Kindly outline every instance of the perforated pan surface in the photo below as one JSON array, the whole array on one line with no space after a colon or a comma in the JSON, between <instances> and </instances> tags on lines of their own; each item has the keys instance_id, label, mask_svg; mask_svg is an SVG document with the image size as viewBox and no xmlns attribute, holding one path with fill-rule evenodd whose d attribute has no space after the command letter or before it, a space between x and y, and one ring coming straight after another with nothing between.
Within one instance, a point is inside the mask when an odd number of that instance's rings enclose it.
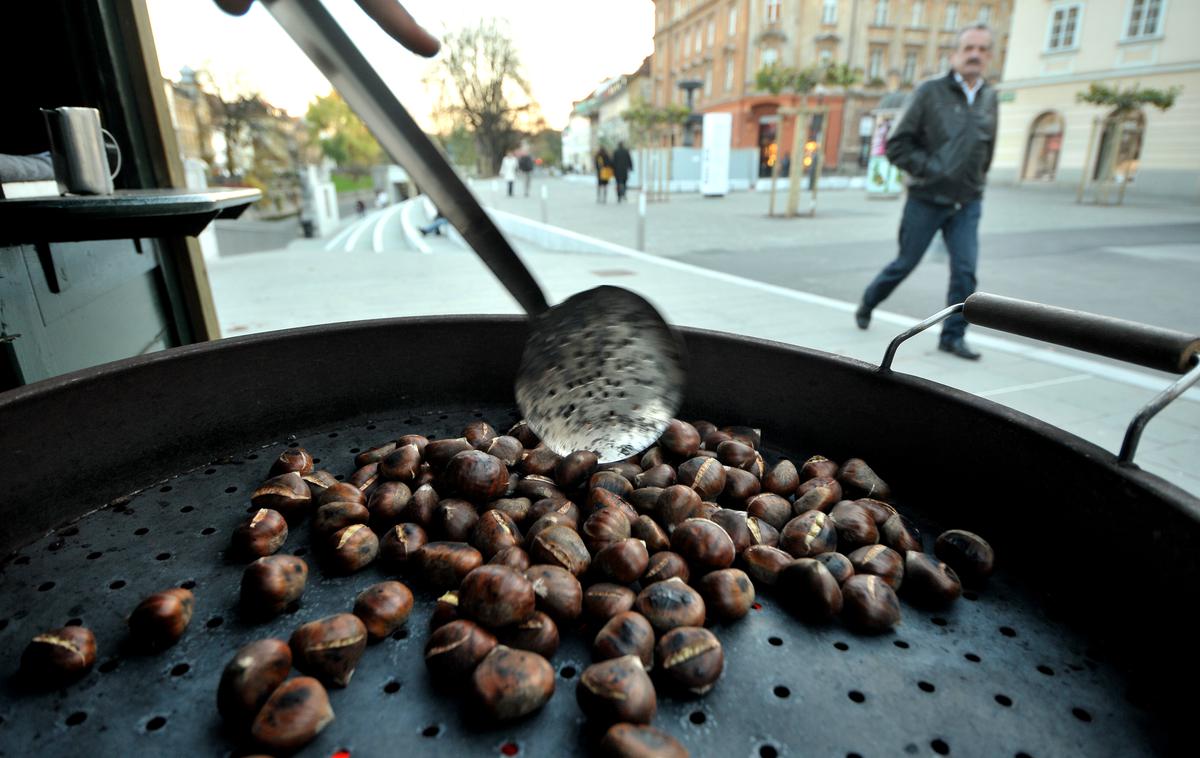
<instances>
[{"instance_id":1,"label":"perforated pan surface","mask_svg":"<svg viewBox=\"0 0 1200 758\"><path fill-rule=\"evenodd\" d=\"M268 623L251 623L235 609L243 564L226 556L230 533L250 510L249 496L287 440L257 450L212 450L212 464L155 484L105 507L21 550L0 575L0 694L0 755L238 755L248 747L223 729L214 704L221 671L237 647L264 636L287 638L303 622L350 609L358 591L388 576L377 564L351 577L326 578L311 557L307 524L293 530L283 551L304 555L312 571L300 606ZM988 584L939 616L903 604L904 621L891 635L857 636L836 623L825 627L806 626L783 611L768 592L743 622L713 627L725 647L725 675L705 698L660 697L656 724L684 742L694 756L829 756L970 755L976 756L1149 755L1162 749L1161 725L1126 698L1123 677L1089 653L1086 638L1047 616L1031 593L1010 583L1002 569ZM457 698L434 690L422 660L434 594L417 580L406 579L418 598L406 629L368 648L349 687L329 693L337 719L301 755L480 755L560 756L590 753L601 734L588 726L573 697L577 676L589 662L589 634L563 628L563 644L554 659L558 690L545 708L526 720L487 729L474 723ZM408 432L451 437L477 417L505 429L516 417L509 407L484 407L348 421L340 429L298 430L295 441L319 459L318 467L348 476L354 453ZM98 640L97 666L77 683L51 692L25 692L14 676L23 646L38 632L73 622L91 627ZM124 644L124 617L146 594L186 583L196 594L196 613L181 642L157 655L137 655ZM801 460L820 450L777 450L766 441L767 458ZM897 503L932 537L938 529L907 506L903 491ZM874 463L886 479L887 461Z\"/></svg>"}]
</instances>

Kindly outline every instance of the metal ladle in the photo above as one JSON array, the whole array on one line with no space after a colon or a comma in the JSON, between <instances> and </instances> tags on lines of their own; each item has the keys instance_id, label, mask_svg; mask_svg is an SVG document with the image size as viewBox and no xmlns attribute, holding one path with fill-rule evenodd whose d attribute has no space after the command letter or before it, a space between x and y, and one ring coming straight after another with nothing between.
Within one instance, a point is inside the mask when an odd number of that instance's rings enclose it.
<instances>
[{"instance_id":1,"label":"metal ladle","mask_svg":"<svg viewBox=\"0 0 1200 758\"><path fill-rule=\"evenodd\" d=\"M685 378L684 351L680 338L647 300L624 288L601 286L575 295L551 308L538 284L484 209L319 0L264 0L274 18L335 87L392 158L403 167L530 316L530 328L515 386L517 403L533 431L554 451L563 455L578 450L593 450L603 463L625 458L652 446L681 405Z\"/></svg>"}]
</instances>

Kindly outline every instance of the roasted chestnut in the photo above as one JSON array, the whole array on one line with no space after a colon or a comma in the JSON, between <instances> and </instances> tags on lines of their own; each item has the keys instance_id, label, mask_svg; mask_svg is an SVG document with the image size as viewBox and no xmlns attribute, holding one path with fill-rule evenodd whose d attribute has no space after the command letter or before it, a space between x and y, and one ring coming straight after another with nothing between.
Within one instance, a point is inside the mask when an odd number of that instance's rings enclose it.
<instances>
[{"instance_id":1,"label":"roasted chestnut","mask_svg":"<svg viewBox=\"0 0 1200 758\"><path fill-rule=\"evenodd\" d=\"M601 742L601 753L609 758L688 758L689 753L679 741L665 732L652 726L624 723L618 723L609 728Z\"/></svg>"},{"instance_id":2,"label":"roasted chestnut","mask_svg":"<svg viewBox=\"0 0 1200 758\"><path fill-rule=\"evenodd\" d=\"M379 640L385 638L405 623L413 607L413 595L406 585L397 581L384 581L371 586L361 592L356 598L353 612L363 623L371 640Z\"/></svg>"},{"instance_id":3,"label":"roasted chestnut","mask_svg":"<svg viewBox=\"0 0 1200 758\"><path fill-rule=\"evenodd\" d=\"M668 631L659 640L656 647L656 656L662 671L675 685L695 694L704 694L713 687L723 671L723 652L719 639L708 630L698 626L682 626Z\"/></svg>"},{"instance_id":4,"label":"roasted chestnut","mask_svg":"<svg viewBox=\"0 0 1200 758\"><path fill-rule=\"evenodd\" d=\"M592 502L594 496L591 492L598 489L605 490L621 499L628 497L634 491L634 486L630 479L617 471L609 470L602 470L592 474L587 483L587 489L589 493L589 506Z\"/></svg>"},{"instance_id":5,"label":"roasted chestnut","mask_svg":"<svg viewBox=\"0 0 1200 758\"><path fill-rule=\"evenodd\" d=\"M277 639L261 639L242 646L224 668L218 688L217 701L218 711L225 720L239 726L249 725L271 694L286 678L291 669L292 653L287 643Z\"/></svg>"},{"instance_id":6,"label":"roasted chestnut","mask_svg":"<svg viewBox=\"0 0 1200 758\"><path fill-rule=\"evenodd\" d=\"M597 583L590 585L583 595L583 612L590 619L597 622L606 622L613 617L632 608L637 594L626 586L610 583Z\"/></svg>"},{"instance_id":7,"label":"roasted chestnut","mask_svg":"<svg viewBox=\"0 0 1200 758\"><path fill-rule=\"evenodd\" d=\"M595 471L598 464L598 456L593 451L575 451L559 459L555 467L554 478L557 485L564 490L570 490L580 486L590 478Z\"/></svg>"},{"instance_id":8,"label":"roasted chestnut","mask_svg":"<svg viewBox=\"0 0 1200 758\"><path fill-rule=\"evenodd\" d=\"M510 546L497 551L488 561L488 565L503 565L517 570L523 572L529 568L531 563L528 553L522 548L518 546Z\"/></svg>"},{"instance_id":9,"label":"roasted chestnut","mask_svg":"<svg viewBox=\"0 0 1200 758\"><path fill-rule=\"evenodd\" d=\"M268 475L273 477L292 472L298 473L302 475L310 473L315 469L312 456L303 448L287 448L282 451L278 457L272 464Z\"/></svg>"},{"instance_id":10,"label":"roasted chestnut","mask_svg":"<svg viewBox=\"0 0 1200 758\"><path fill-rule=\"evenodd\" d=\"M165 591L152 594L140 603L129 616L128 623L130 634L137 644L152 649L161 649L174 644L184 633L192 618L194 606L194 595L189 589L173 588Z\"/></svg>"},{"instance_id":11,"label":"roasted chestnut","mask_svg":"<svg viewBox=\"0 0 1200 758\"><path fill-rule=\"evenodd\" d=\"M240 525L233 534L233 545L236 552L244 556L261 557L274 554L286 541L288 534L288 527L285 519L279 512L261 507L250 520Z\"/></svg>"},{"instance_id":12,"label":"roasted chestnut","mask_svg":"<svg viewBox=\"0 0 1200 758\"><path fill-rule=\"evenodd\" d=\"M379 556L380 544L378 538L371 529L364 524L353 524L336 532L329 540L328 565L334 572L346 574L355 573L373 562Z\"/></svg>"},{"instance_id":13,"label":"roasted chestnut","mask_svg":"<svg viewBox=\"0 0 1200 758\"><path fill-rule=\"evenodd\" d=\"M671 535L671 545L672 551L684 557L690 565L704 571L726 568L733 564L736 553L734 544L728 533L719 525L710 520L699 518L690 518L678 525Z\"/></svg>"},{"instance_id":14,"label":"roasted chestnut","mask_svg":"<svg viewBox=\"0 0 1200 758\"><path fill-rule=\"evenodd\" d=\"M726 476L725 467L717 460L704 457L694 457L679 465L677 472L677 481L679 485L692 488L704 500L712 500L723 491L726 483Z\"/></svg>"},{"instance_id":15,"label":"roasted chestnut","mask_svg":"<svg viewBox=\"0 0 1200 758\"><path fill-rule=\"evenodd\" d=\"M789 521L780 533L780 548L797 558L814 556L821 553L837 551L838 545L838 534L832 521L823 511L807 511Z\"/></svg>"},{"instance_id":16,"label":"roasted chestnut","mask_svg":"<svg viewBox=\"0 0 1200 758\"><path fill-rule=\"evenodd\" d=\"M649 556L646 544L640 540L632 538L614 541L597 552L593 560L593 565L600 573L618 583L629 584L640 578L648 566Z\"/></svg>"},{"instance_id":17,"label":"roasted chestnut","mask_svg":"<svg viewBox=\"0 0 1200 758\"><path fill-rule=\"evenodd\" d=\"M449 463L452 458L463 452L473 450L472 446L464 437L429 441L421 455L422 460L429 464L435 473L440 473Z\"/></svg>"},{"instance_id":18,"label":"roasted chestnut","mask_svg":"<svg viewBox=\"0 0 1200 758\"><path fill-rule=\"evenodd\" d=\"M701 441L700 433L692 424L672 418L668 423L659 440L659 447L668 455L676 460L684 460L695 456L700 447Z\"/></svg>"},{"instance_id":19,"label":"roasted chestnut","mask_svg":"<svg viewBox=\"0 0 1200 758\"><path fill-rule=\"evenodd\" d=\"M654 515L659 523L669 532L679 523L693 516L702 503L702 497L690 487L678 484L664 488L656 504Z\"/></svg>"},{"instance_id":20,"label":"roasted chestnut","mask_svg":"<svg viewBox=\"0 0 1200 758\"><path fill-rule=\"evenodd\" d=\"M581 529L583 540L589 550L598 552L608 545L629 538L631 533L631 519L618 508L602 508L593 513L584 523Z\"/></svg>"},{"instance_id":21,"label":"roasted chestnut","mask_svg":"<svg viewBox=\"0 0 1200 758\"><path fill-rule=\"evenodd\" d=\"M498 645L494 635L471 620L459 619L448 622L432 631L425 647L425 664L440 686L460 687L482 659Z\"/></svg>"},{"instance_id":22,"label":"roasted chestnut","mask_svg":"<svg viewBox=\"0 0 1200 758\"><path fill-rule=\"evenodd\" d=\"M463 542L449 542L439 541L427 543L417 554L420 566L425 579L436 589L447 590L457 588L465 576L483 564L482 553Z\"/></svg>"},{"instance_id":23,"label":"roasted chestnut","mask_svg":"<svg viewBox=\"0 0 1200 758\"><path fill-rule=\"evenodd\" d=\"M506 497L491 502L485 507L484 512L492 510L498 511L508 516L515 526L527 523L531 523L532 502L526 497Z\"/></svg>"},{"instance_id":24,"label":"roasted chestnut","mask_svg":"<svg viewBox=\"0 0 1200 758\"><path fill-rule=\"evenodd\" d=\"M657 487L662 488L673 485L676 479L675 469L666 463L661 463L638 474L634 481L635 488Z\"/></svg>"},{"instance_id":25,"label":"roasted chestnut","mask_svg":"<svg viewBox=\"0 0 1200 758\"><path fill-rule=\"evenodd\" d=\"M929 608L943 608L952 604L962 593L961 583L955 571L945 563L929 555L911 550L905 554L903 592L906 598L918 605Z\"/></svg>"},{"instance_id":26,"label":"roasted chestnut","mask_svg":"<svg viewBox=\"0 0 1200 758\"><path fill-rule=\"evenodd\" d=\"M326 691L319 681L311 677L298 677L282 684L272 693L254 719L250 734L258 744L276 753L292 753L312 741L335 718Z\"/></svg>"},{"instance_id":27,"label":"roasted chestnut","mask_svg":"<svg viewBox=\"0 0 1200 758\"><path fill-rule=\"evenodd\" d=\"M896 509L889 504L882 501L871 498L862 498L852 501L866 510L871 516L877 527L881 527L890 517L897 514Z\"/></svg>"},{"instance_id":28,"label":"roasted chestnut","mask_svg":"<svg viewBox=\"0 0 1200 758\"><path fill-rule=\"evenodd\" d=\"M504 435L493 438L483 447L479 449L499 459L508 467L513 467L522 457L525 451L523 446L519 440L511 436Z\"/></svg>"},{"instance_id":29,"label":"roasted chestnut","mask_svg":"<svg viewBox=\"0 0 1200 758\"><path fill-rule=\"evenodd\" d=\"M841 553L837 552L830 552L813 556L815 560L823 564L830 572L838 583L840 585L855 574L854 567L849 558Z\"/></svg>"},{"instance_id":30,"label":"roasted chestnut","mask_svg":"<svg viewBox=\"0 0 1200 758\"><path fill-rule=\"evenodd\" d=\"M747 500L761 493L761 483L759 477L752 472L732 467L725 467L725 485L719 497L720 501L732 507L745 509Z\"/></svg>"},{"instance_id":31,"label":"roasted chestnut","mask_svg":"<svg viewBox=\"0 0 1200 758\"><path fill-rule=\"evenodd\" d=\"M365 649L367 640L367 630L362 621L354 614L342 613L304 624L296 629L289 642L295 664L298 669L316 677L326 684L343 688L348 684Z\"/></svg>"},{"instance_id":32,"label":"roasted chestnut","mask_svg":"<svg viewBox=\"0 0 1200 758\"><path fill-rule=\"evenodd\" d=\"M368 500L367 506L370 516L370 524L375 531L382 532L394 525L403 521L407 509L412 497L412 492L407 484L397 481L386 481L376 487Z\"/></svg>"},{"instance_id":33,"label":"roasted chestnut","mask_svg":"<svg viewBox=\"0 0 1200 758\"><path fill-rule=\"evenodd\" d=\"M657 512L656 507L659 499L665 488L653 487L639 487L632 492L628 500L630 504L639 514L654 517Z\"/></svg>"},{"instance_id":34,"label":"roasted chestnut","mask_svg":"<svg viewBox=\"0 0 1200 758\"><path fill-rule=\"evenodd\" d=\"M524 447L531 449L537 447L540 443L540 439L528 424L527 420L520 420L509 429L507 434L518 439Z\"/></svg>"},{"instance_id":35,"label":"roasted chestnut","mask_svg":"<svg viewBox=\"0 0 1200 758\"><path fill-rule=\"evenodd\" d=\"M559 646L560 636L555 622L546 614L540 611L534 611L530 616L519 622L499 631L500 641L509 647L530 651L549 659L555 654Z\"/></svg>"},{"instance_id":36,"label":"roasted chestnut","mask_svg":"<svg viewBox=\"0 0 1200 758\"><path fill-rule=\"evenodd\" d=\"M634 609L647 619L658 633L662 633L681 626L701 626L705 619L705 605L701 596L678 577L672 578L652 584L641 591L635 601Z\"/></svg>"},{"instance_id":37,"label":"roasted chestnut","mask_svg":"<svg viewBox=\"0 0 1200 758\"><path fill-rule=\"evenodd\" d=\"M440 499L439 493L429 484L422 484L413 491L412 498L402 513L402 521L419 525L424 529L429 530L433 524L434 511Z\"/></svg>"},{"instance_id":38,"label":"roasted chestnut","mask_svg":"<svg viewBox=\"0 0 1200 758\"><path fill-rule=\"evenodd\" d=\"M763 545L757 545L749 547L741 556L741 562L749 576L756 582L770 586L775 585L780 571L795 559L789 554L779 548Z\"/></svg>"},{"instance_id":39,"label":"roasted chestnut","mask_svg":"<svg viewBox=\"0 0 1200 758\"><path fill-rule=\"evenodd\" d=\"M561 456L549 448L545 447L532 447L525 445L526 449L517 466L520 472L526 476L535 475L542 477L553 476Z\"/></svg>"},{"instance_id":40,"label":"roasted chestnut","mask_svg":"<svg viewBox=\"0 0 1200 758\"><path fill-rule=\"evenodd\" d=\"M829 516L837 531L837 542L841 550L847 554L859 547L876 544L878 540L878 530L872 515L855 501L841 501L830 511Z\"/></svg>"},{"instance_id":41,"label":"roasted chestnut","mask_svg":"<svg viewBox=\"0 0 1200 758\"><path fill-rule=\"evenodd\" d=\"M371 463L358 469L347 478L346 482L356 487L365 494L380 480L379 475L379 463Z\"/></svg>"},{"instance_id":42,"label":"roasted chestnut","mask_svg":"<svg viewBox=\"0 0 1200 758\"><path fill-rule=\"evenodd\" d=\"M589 665L580 676L576 689L577 703L588 718L601 723L626 722L647 724L653 720L657 707L655 687L637 655L626 655Z\"/></svg>"},{"instance_id":43,"label":"roasted chestnut","mask_svg":"<svg viewBox=\"0 0 1200 758\"><path fill-rule=\"evenodd\" d=\"M444 480L449 484L450 490L465 499L475 503L484 503L501 497L505 494L508 482L508 472L503 462L493 456L478 450L468 450L459 453L452 458L447 465L444 474Z\"/></svg>"},{"instance_id":44,"label":"roasted chestnut","mask_svg":"<svg viewBox=\"0 0 1200 758\"><path fill-rule=\"evenodd\" d=\"M576 576L580 576L590 567L591 557L583 541L575 531L565 526L556 525L542 530L536 534L529 551L531 559L536 563L541 563L562 567ZM629 522L624 522L627 530Z\"/></svg>"},{"instance_id":45,"label":"roasted chestnut","mask_svg":"<svg viewBox=\"0 0 1200 758\"><path fill-rule=\"evenodd\" d=\"M380 557L386 563L396 567L403 567L413 560L418 552L427 542L427 537L425 532L419 525L411 523L403 523L393 527L385 533L380 543Z\"/></svg>"},{"instance_id":46,"label":"roasted chestnut","mask_svg":"<svg viewBox=\"0 0 1200 758\"><path fill-rule=\"evenodd\" d=\"M814 478L832 478L836 477L839 467L837 463L819 455L814 455L805 461L800 470L800 476L802 481Z\"/></svg>"},{"instance_id":47,"label":"roasted chestnut","mask_svg":"<svg viewBox=\"0 0 1200 758\"><path fill-rule=\"evenodd\" d=\"M430 616L429 627L431 631L458 619L458 591L451 591L443 594L436 600L433 611Z\"/></svg>"},{"instance_id":48,"label":"roasted chestnut","mask_svg":"<svg viewBox=\"0 0 1200 758\"><path fill-rule=\"evenodd\" d=\"M853 458L844 462L838 471L837 476L838 480L848 492L858 497L876 498L885 500L890 498L890 487L861 459Z\"/></svg>"},{"instance_id":49,"label":"roasted chestnut","mask_svg":"<svg viewBox=\"0 0 1200 758\"><path fill-rule=\"evenodd\" d=\"M358 503L340 501L325 504L319 507L313 517L311 529L314 536L319 540L327 541L335 534L348 526L367 523L370 513L367 507Z\"/></svg>"},{"instance_id":50,"label":"roasted chestnut","mask_svg":"<svg viewBox=\"0 0 1200 758\"><path fill-rule=\"evenodd\" d=\"M631 537L642 541L649 552L657 552L669 549L670 541L664 530L648 515L641 515L631 524Z\"/></svg>"},{"instance_id":51,"label":"roasted chestnut","mask_svg":"<svg viewBox=\"0 0 1200 758\"><path fill-rule=\"evenodd\" d=\"M397 448L397 443L392 442L370 448L357 454L354 459L354 464L356 468L360 468L371 463L378 463Z\"/></svg>"},{"instance_id":52,"label":"roasted chestnut","mask_svg":"<svg viewBox=\"0 0 1200 758\"><path fill-rule=\"evenodd\" d=\"M411 444L416 446L422 457L429 442L428 438L419 434L406 434L400 436L396 441L397 448Z\"/></svg>"},{"instance_id":53,"label":"roasted chestnut","mask_svg":"<svg viewBox=\"0 0 1200 758\"><path fill-rule=\"evenodd\" d=\"M339 481L322 491L315 501L316 507L334 502L354 502L365 506L368 501L367 496L356 486L348 482ZM290 514L282 510L286 518L293 518Z\"/></svg>"},{"instance_id":54,"label":"roasted chestnut","mask_svg":"<svg viewBox=\"0 0 1200 758\"><path fill-rule=\"evenodd\" d=\"M669 551L661 551L650 556L647 568L641 579L641 584L645 587L655 582L664 581L673 577L678 577L686 583L690 578L690 571L686 560L679 554Z\"/></svg>"},{"instance_id":55,"label":"roasted chestnut","mask_svg":"<svg viewBox=\"0 0 1200 758\"><path fill-rule=\"evenodd\" d=\"M843 598L842 618L850 627L862 632L873 633L887 631L899 623L901 617L899 601L893 589L878 576L870 575L855 575L846 581L841 587Z\"/></svg>"},{"instance_id":56,"label":"roasted chestnut","mask_svg":"<svg viewBox=\"0 0 1200 758\"><path fill-rule=\"evenodd\" d=\"M923 552L921 533L908 519L898 513L894 514L886 520L880 528L880 542L903 554L909 551Z\"/></svg>"},{"instance_id":57,"label":"roasted chestnut","mask_svg":"<svg viewBox=\"0 0 1200 758\"><path fill-rule=\"evenodd\" d=\"M720 428L722 432L729 434L732 438L757 449L761 446L761 430L743 425L731 425Z\"/></svg>"},{"instance_id":58,"label":"roasted chestnut","mask_svg":"<svg viewBox=\"0 0 1200 758\"><path fill-rule=\"evenodd\" d=\"M252 504L260 508L267 508L280 512L285 518L295 520L308 514L313 502L311 492L308 485L298 472L289 472L266 480L253 493L251 499Z\"/></svg>"},{"instance_id":59,"label":"roasted chestnut","mask_svg":"<svg viewBox=\"0 0 1200 758\"><path fill-rule=\"evenodd\" d=\"M852 552L847 556L854 568L856 574L867 574L879 576L894 590L898 590L901 586L904 576L905 560L899 553L883 545L876 544L860 548Z\"/></svg>"},{"instance_id":60,"label":"roasted chestnut","mask_svg":"<svg viewBox=\"0 0 1200 758\"><path fill-rule=\"evenodd\" d=\"M811 558L801 558L789 564L779 573L776 585L776 591L783 601L799 615L806 620L814 622L826 622L842 611L843 599L839 584L823 563Z\"/></svg>"},{"instance_id":61,"label":"roasted chestnut","mask_svg":"<svg viewBox=\"0 0 1200 758\"><path fill-rule=\"evenodd\" d=\"M553 480L548 477L530 474L525 476L518 482L515 492L516 496L527 497L533 502L549 498L566 499L562 492L558 489Z\"/></svg>"},{"instance_id":62,"label":"roasted chestnut","mask_svg":"<svg viewBox=\"0 0 1200 758\"><path fill-rule=\"evenodd\" d=\"M713 617L726 620L737 620L747 615L755 600L755 588L749 576L739 569L723 569L706 574L699 582L699 590L704 600L707 613Z\"/></svg>"},{"instance_id":63,"label":"roasted chestnut","mask_svg":"<svg viewBox=\"0 0 1200 758\"><path fill-rule=\"evenodd\" d=\"M764 545L774 547L778 546L779 540L779 531L769 523L753 516L748 516L746 520L747 527L750 535L750 545Z\"/></svg>"},{"instance_id":64,"label":"roasted chestnut","mask_svg":"<svg viewBox=\"0 0 1200 758\"><path fill-rule=\"evenodd\" d=\"M340 483L333 474L324 470L317 470L301 476L308 486L314 503L318 502L320 497L327 488Z\"/></svg>"},{"instance_id":65,"label":"roasted chestnut","mask_svg":"<svg viewBox=\"0 0 1200 758\"><path fill-rule=\"evenodd\" d=\"M939 536L935 544L935 554L955 570L958 575L968 583L984 581L992 572L994 563L994 552L990 545L979 535L963 530L949 530Z\"/></svg>"},{"instance_id":66,"label":"roasted chestnut","mask_svg":"<svg viewBox=\"0 0 1200 758\"><path fill-rule=\"evenodd\" d=\"M483 420L476 420L468 424L463 430L461 436L467 440L467 442L477 449L481 450L497 436L496 430Z\"/></svg>"},{"instance_id":67,"label":"roasted chestnut","mask_svg":"<svg viewBox=\"0 0 1200 758\"><path fill-rule=\"evenodd\" d=\"M434 511L433 524L433 533L442 540L457 542L465 542L470 538L479 519L478 511L474 505L466 500L455 498L447 498L440 501Z\"/></svg>"},{"instance_id":68,"label":"roasted chestnut","mask_svg":"<svg viewBox=\"0 0 1200 758\"><path fill-rule=\"evenodd\" d=\"M471 536L471 544L481 552L485 560L489 561L496 553L505 548L521 546L523 539L512 518L500 510L488 510L478 516Z\"/></svg>"},{"instance_id":69,"label":"roasted chestnut","mask_svg":"<svg viewBox=\"0 0 1200 758\"><path fill-rule=\"evenodd\" d=\"M594 638L592 649L594 658L598 660L606 660L631 655L637 657L646 671L653 669L654 657L655 633L648 620L640 614L632 611L624 611L610 617Z\"/></svg>"},{"instance_id":70,"label":"roasted chestnut","mask_svg":"<svg viewBox=\"0 0 1200 758\"><path fill-rule=\"evenodd\" d=\"M816 510L828 512L842 499L843 491L841 486L835 479L824 477L816 477L808 480L799 485L796 491L796 497L792 505L793 515L800 515L807 511Z\"/></svg>"},{"instance_id":71,"label":"roasted chestnut","mask_svg":"<svg viewBox=\"0 0 1200 758\"><path fill-rule=\"evenodd\" d=\"M769 493L763 493L746 500L746 513L768 523L776 529L782 529L793 516L792 505L785 497Z\"/></svg>"},{"instance_id":72,"label":"roasted chestnut","mask_svg":"<svg viewBox=\"0 0 1200 758\"><path fill-rule=\"evenodd\" d=\"M520 573L506 566L484 565L471 571L463 580L459 588L459 610L462 615L490 628L504 627L522 621L534 612L536 596L531 582Z\"/></svg>"},{"instance_id":73,"label":"roasted chestnut","mask_svg":"<svg viewBox=\"0 0 1200 758\"><path fill-rule=\"evenodd\" d=\"M528 517L532 523L547 515L553 514L564 517L561 522L577 529L580 519L580 512L578 506L573 502L561 496L545 498L535 502L530 508Z\"/></svg>"},{"instance_id":74,"label":"roasted chestnut","mask_svg":"<svg viewBox=\"0 0 1200 758\"><path fill-rule=\"evenodd\" d=\"M621 497L604 488L595 488L589 491L585 504L587 517L590 517L600 510L611 509L616 510L623 514L630 524L637 519L639 514L628 502Z\"/></svg>"},{"instance_id":75,"label":"roasted chestnut","mask_svg":"<svg viewBox=\"0 0 1200 758\"><path fill-rule=\"evenodd\" d=\"M558 566L544 565L535 565L529 567L524 573L534 589L536 607L560 622L569 622L579 617L582 611L583 595L582 587L574 574Z\"/></svg>"},{"instance_id":76,"label":"roasted chestnut","mask_svg":"<svg viewBox=\"0 0 1200 758\"><path fill-rule=\"evenodd\" d=\"M786 498L794 494L800 482L799 474L795 465L790 461L785 459L776 464L763 478L763 491Z\"/></svg>"},{"instance_id":77,"label":"roasted chestnut","mask_svg":"<svg viewBox=\"0 0 1200 758\"><path fill-rule=\"evenodd\" d=\"M299 599L304 592L308 570L307 565L301 558L290 555L274 555L257 559L244 570L241 585L241 599L244 610L256 615L275 615L283 612L289 604Z\"/></svg>"},{"instance_id":78,"label":"roasted chestnut","mask_svg":"<svg viewBox=\"0 0 1200 758\"><path fill-rule=\"evenodd\" d=\"M494 720L506 720L519 718L540 709L553 695L555 687L555 671L545 658L535 653L497 645L477 666L471 676L474 700L482 709L485 715Z\"/></svg>"},{"instance_id":79,"label":"roasted chestnut","mask_svg":"<svg viewBox=\"0 0 1200 758\"><path fill-rule=\"evenodd\" d=\"M78 678L91 669L96 657L96 640L90 629L82 626L69 626L47 631L35 636L24 650L21 659L21 671L26 680L34 686L59 685Z\"/></svg>"}]
</instances>

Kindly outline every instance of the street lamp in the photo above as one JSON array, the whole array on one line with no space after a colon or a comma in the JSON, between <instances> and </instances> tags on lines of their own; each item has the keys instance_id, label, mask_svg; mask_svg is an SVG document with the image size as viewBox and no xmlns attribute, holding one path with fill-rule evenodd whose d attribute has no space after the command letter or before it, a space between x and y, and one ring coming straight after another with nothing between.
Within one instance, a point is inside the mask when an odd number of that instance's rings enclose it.
<instances>
[{"instance_id":1,"label":"street lamp","mask_svg":"<svg viewBox=\"0 0 1200 758\"><path fill-rule=\"evenodd\" d=\"M696 79L686 79L678 82L677 86L686 93L686 102L689 112L687 119L684 126L683 141L683 147L692 147L694 143L694 125L701 120L699 115L694 113L694 94L696 90L703 86L703 82Z\"/></svg>"}]
</instances>

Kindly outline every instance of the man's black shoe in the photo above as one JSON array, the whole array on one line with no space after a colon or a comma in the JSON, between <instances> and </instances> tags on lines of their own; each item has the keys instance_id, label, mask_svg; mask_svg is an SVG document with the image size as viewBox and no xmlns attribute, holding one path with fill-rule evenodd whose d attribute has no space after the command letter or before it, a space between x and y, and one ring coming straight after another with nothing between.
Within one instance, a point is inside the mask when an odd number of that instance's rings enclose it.
<instances>
[{"instance_id":1,"label":"man's black shoe","mask_svg":"<svg viewBox=\"0 0 1200 758\"><path fill-rule=\"evenodd\" d=\"M860 305L855 313L855 320L858 327L859 328L864 330L868 328L871 318L872 309L869 308L864 305Z\"/></svg>"},{"instance_id":2,"label":"man's black shoe","mask_svg":"<svg viewBox=\"0 0 1200 758\"><path fill-rule=\"evenodd\" d=\"M958 357L968 360L980 360L981 354L972 350L968 347L963 339L947 342L940 342L938 350L948 352Z\"/></svg>"}]
</instances>

